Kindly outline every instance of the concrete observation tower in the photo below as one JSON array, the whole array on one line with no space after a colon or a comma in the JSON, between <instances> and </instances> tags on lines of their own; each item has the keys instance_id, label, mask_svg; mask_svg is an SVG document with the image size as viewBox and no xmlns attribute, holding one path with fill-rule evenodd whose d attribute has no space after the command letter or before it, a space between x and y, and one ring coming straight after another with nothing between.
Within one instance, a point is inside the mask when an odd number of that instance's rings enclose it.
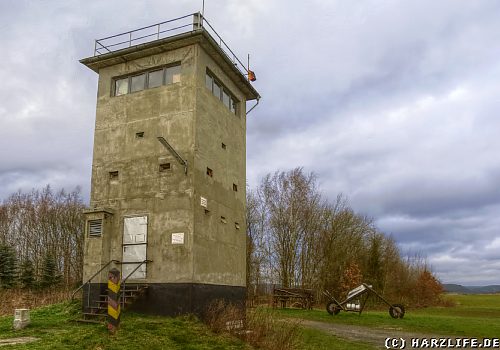
<instances>
[{"instance_id":1,"label":"concrete observation tower","mask_svg":"<svg viewBox=\"0 0 500 350\"><path fill-rule=\"evenodd\" d=\"M90 208L86 213L83 283L87 282L83 298L83 310L88 310L106 288L107 270L117 267L128 285L137 285L144 289L143 295L135 300L131 308L139 312L168 315L191 313L202 314L208 304L217 299L238 303L244 303L246 291L246 231L245 212L246 156L246 102L261 98L250 82L252 75L199 12L190 15L96 41L94 56L79 61L99 74L93 158Z\"/></svg>"}]
</instances>

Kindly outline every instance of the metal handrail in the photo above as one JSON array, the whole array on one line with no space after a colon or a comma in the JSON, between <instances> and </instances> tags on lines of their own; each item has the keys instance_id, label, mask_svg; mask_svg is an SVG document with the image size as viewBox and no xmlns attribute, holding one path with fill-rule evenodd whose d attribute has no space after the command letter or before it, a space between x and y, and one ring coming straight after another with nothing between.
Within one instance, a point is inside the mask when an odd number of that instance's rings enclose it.
<instances>
[{"instance_id":1,"label":"metal handrail","mask_svg":"<svg viewBox=\"0 0 500 350\"><path fill-rule=\"evenodd\" d=\"M99 274L108 266L113 262L120 264L121 262L113 259L108 262L98 271L91 277L73 292L71 296L71 300L73 300L76 293L80 290L86 285L90 283L92 279L93 279Z\"/></svg>"},{"instance_id":2,"label":"metal handrail","mask_svg":"<svg viewBox=\"0 0 500 350\"><path fill-rule=\"evenodd\" d=\"M125 306L125 288L126 282L130 276L131 276L144 264L150 263L154 261L150 260L145 260L141 262L140 262L131 273L128 274L125 278L121 280L121 293L120 291L121 297L121 303L123 309ZM128 262L122 262L122 265L128 263ZM131 263L138 263L136 262L129 262Z\"/></svg>"},{"instance_id":3,"label":"metal handrail","mask_svg":"<svg viewBox=\"0 0 500 350\"><path fill-rule=\"evenodd\" d=\"M183 25L176 28L172 28L168 30L161 30L161 26L165 24L177 21L184 19L193 15L192 13L187 15L154 24L118 34L98 39L95 40L95 47L94 56L102 54L99 50L102 49L97 47L97 43L98 44L109 52L113 52L109 48L128 43L128 47L131 47L133 42L152 36L156 36L159 40L160 35L166 32L185 27L192 25ZM143 36L137 38L133 38L133 34L142 31L149 29L155 28L156 26L157 30L156 33ZM128 36L127 40L116 43L105 45L104 42L108 40L122 37L126 37L124 36Z\"/></svg>"},{"instance_id":4,"label":"metal handrail","mask_svg":"<svg viewBox=\"0 0 500 350\"><path fill-rule=\"evenodd\" d=\"M137 271L139 267L143 265L145 263L149 263L154 261L151 260L145 260L141 262L123 262L120 264L128 264L126 263L134 264L138 263L139 265L130 273L123 279L122 278L121 285L123 286L131 275Z\"/></svg>"},{"instance_id":5,"label":"metal handrail","mask_svg":"<svg viewBox=\"0 0 500 350\"><path fill-rule=\"evenodd\" d=\"M144 41L148 42L160 39L161 34L171 31L177 30L188 27L193 26L193 31L200 30L205 30L207 34L213 38L215 43L220 47L222 51L234 64L243 75L248 75L248 69L230 48L227 44L200 12L190 13L190 14L172 19L129 31L95 40L94 51L94 56L98 56L105 53L109 53L127 47L131 47L141 40L155 37L156 39ZM180 24L172 28L162 30L161 26L170 23L179 21L192 16L197 16L198 20L188 24ZM133 37L134 34L139 34L139 32L157 28L154 32L141 33L138 37ZM181 32L189 32L189 29ZM107 44L106 41L112 41Z\"/></svg>"},{"instance_id":6,"label":"metal handrail","mask_svg":"<svg viewBox=\"0 0 500 350\"><path fill-rule=\"evenodd\" d=\"M213 34L215 34L219 40L219 46L228 57L230 60L230 58L225 51L226 48L229 52L230 52L233 57L233 61L239 70L244 74L248 74L248 70L245 66L234 53L229 47L219 34L216 31L204 17L202 17L202 27L205 22L213 32ZM239 62L239 67L238 64L237 66L235 61ZM224 44L224 47L221 45Z\"/></svg>"}]
</instances>

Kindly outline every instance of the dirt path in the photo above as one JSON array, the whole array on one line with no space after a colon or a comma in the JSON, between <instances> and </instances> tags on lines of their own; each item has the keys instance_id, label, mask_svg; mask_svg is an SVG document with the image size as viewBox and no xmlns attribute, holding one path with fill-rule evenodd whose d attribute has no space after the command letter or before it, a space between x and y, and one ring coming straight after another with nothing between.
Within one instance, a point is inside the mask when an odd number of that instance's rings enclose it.
<instances>
[{"instance_id":1,"label":"dirt path","mask_svg":"<svg viewBox=\"0 0 500 350\"><path fill-rule=\"evenodd\" d=\"M379 349L386 349L390 348L399 349L415 349L412 345L412 339L418 338L420 342L428 341L428 347L423 343L419 348L431 348L431 339L444 339L440 341L456 338L445 337L441 337L437 335L431 334L416 333L403 331L399 328L394 328L384 327L376 328L361 326L338 324L300 319L300 324L305 327L313 328L348 340L367 343L374 346ZM401 347L403 343L401 339L405 340L405 346ZM434 348L444 348L444 346L434 346ZM392 338L397 340L392 343ZM468 347L461 347L464 349L470 348ZM387 341L389 337L391 340Z\"/></svg>"}]
</instances>

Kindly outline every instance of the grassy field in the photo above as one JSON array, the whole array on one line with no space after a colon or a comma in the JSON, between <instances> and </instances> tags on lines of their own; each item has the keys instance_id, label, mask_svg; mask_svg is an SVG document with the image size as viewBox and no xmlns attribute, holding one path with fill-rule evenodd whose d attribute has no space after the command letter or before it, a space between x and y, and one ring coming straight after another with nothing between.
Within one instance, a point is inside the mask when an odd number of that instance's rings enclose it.
<instances>
[{"instance_id":1,"label":"grassy field","mask_svg":"<svg viewBox=\"0 0 500 350\"><path fill-rule=\"evenodd\" d=\"M393 319L389 316L388 311L373 311L367 310L360 316L356 313L341 312L335 316L331 316L324 310L312 310L308 311L295 309L278 310L279 314L285 317L301 318L318 321L383 328L392 328L406 331L440 335L444 335L468 337L499 337L500 333L500 294L494 295L446 295L455 302L457 306L451 307L436 307L413 310L407 310L404 319Z\"/></svg>"},{"instance_id":2,"label":"grassy field","mask_svg":"<svg viewBox=\"0 0 500 350\"><path fill-rule=\"evenodd\" d=\"M71 321L79 316L80 303L61 303L31 311L32 324L24 330L16 331L12 330L13 317L0 317L0 339L31 336L41 339L35 342L23 345L9 346L8 349L92 349L96 350L113 349L127 350L138 349L190 349L194 350L215 349L252 349L241 341L235 338L227 336L218 336L209 331L201 322L191 318L172 318L145 316L129 313L123 314L121 328L116 336L110 336L103 325L95 324L82 324Z\"/></svg>"},{"instance_id":3,"label":"grassy field","mask_svg":"<svg viewBox=\"0 0 500 350\"><path fill-rule=\"evenodd\" d=\"M13 316L0 317L0 339L30 336L40 339L35 342L23 345L9 346L8 349L91 349L95 350L120 349L221 349L253 349L252 347L231 336L213 334L205 325L193 318L173 318L146 316L129 313L123 314L121 328L116 336L110 336L103 325L75 323L71 320L78 318L80 306L78 303L62 303L31 311L32 324L26 329L19 331L12 331ZM342 312L335 316L331 316L324 310L313 310L309 311L294 309L276 310L278 317L292 317L326 322L367 326L377 328L396 329L430 334L480 338L485 337L494 338L500 336L500 295L450 295L458 306L445 308L429 308L417 310L408 310L403 319L392 319L386 311L367 311L360 315ZM374 348L369 345L345 340L316 330L303 328L300 334L298 349L309 350L331 349L335 350L352 349L368 350Z\"/></svg>"}]
</instances>

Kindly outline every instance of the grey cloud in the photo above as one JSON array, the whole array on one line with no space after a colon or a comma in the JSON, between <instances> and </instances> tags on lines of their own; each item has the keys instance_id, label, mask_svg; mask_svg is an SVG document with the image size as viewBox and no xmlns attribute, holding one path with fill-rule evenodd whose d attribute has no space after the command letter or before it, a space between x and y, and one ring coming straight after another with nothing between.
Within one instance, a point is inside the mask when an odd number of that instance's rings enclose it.
<instances>
[{"instance_id":1,"label":"grey cloud","mask_svg":"<svg viewBox=\"0 0 500 350\"><path fill-rule=\"evenodd\" d=\"M424 251L438 276L447 281L498 283L500 258L496 253L500 223L497 218L500 205L499 111L498 86L500 71L498 39L500 3L488 0L471 2L441 1L381 1L377 2L250 0L244 3L226 1L206 3L206 16L236 53L245 61L247 52L251 53L251 67L258 74L255 86L264 98L247 120L247 175L250 186L255 186L265 173L300 166L317 173L325 195L333 199L340 192L348 196L355 210L374 217L380 228L395 237L403 250ZM92 54L93 40L199 10L202 5L186 1L168 2L156 0L145 3L134 1L86 1L68 0L0 2L0 28L4 34L0 39L4 60L0 70L0 160L0 199L20 188L42 187L47 184L70 188L81 184L83 193L88 199L97 76L76 61ZM481 272L470 270L471 262L477 262Z\"/></svg>"}]
</instances>

